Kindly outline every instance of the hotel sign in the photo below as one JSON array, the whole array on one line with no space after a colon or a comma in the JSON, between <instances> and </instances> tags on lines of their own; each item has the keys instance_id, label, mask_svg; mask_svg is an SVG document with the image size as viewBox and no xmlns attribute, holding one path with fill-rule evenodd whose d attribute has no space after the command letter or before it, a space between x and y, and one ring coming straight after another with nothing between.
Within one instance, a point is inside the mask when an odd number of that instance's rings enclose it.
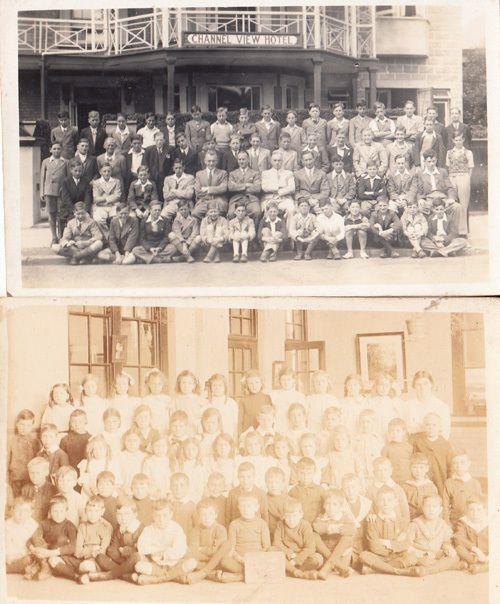
<instances>
[{"instance_id":1,"label":"hotel sign","mask_svg":"<svg viewBox=\"0 0 500 604\"><path fill-rule=\"evenodd\" d=\"M218 47L240 47L251 48L256 47L293 48L301 48L302 44L300 35L286 34L269 34L237 33L208 33L202 32L192 33L184 32L184 46L207 47L207 46Z\"/></svg>"}]
</instances>

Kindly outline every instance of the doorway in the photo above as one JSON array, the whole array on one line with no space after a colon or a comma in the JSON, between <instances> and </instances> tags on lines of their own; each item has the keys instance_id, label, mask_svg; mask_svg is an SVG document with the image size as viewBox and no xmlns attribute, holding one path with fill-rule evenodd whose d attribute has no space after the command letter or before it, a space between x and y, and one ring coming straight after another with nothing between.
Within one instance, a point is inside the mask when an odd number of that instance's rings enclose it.
<instances>
[{"instance_id":1,"label":"doorway","mask_svg":"<svg viewBox=\"0 0 500 604\"><path fill-rule=\"evenodd\" d=\"M76 108L76 124L79 130L85 128L88 124L88 113L93 110L99 111L101 117L105 114L115 114L121 111L121 93L119 88L113 87L75 87L74 92L74 96Z\"/></svg>"}]
</instances>

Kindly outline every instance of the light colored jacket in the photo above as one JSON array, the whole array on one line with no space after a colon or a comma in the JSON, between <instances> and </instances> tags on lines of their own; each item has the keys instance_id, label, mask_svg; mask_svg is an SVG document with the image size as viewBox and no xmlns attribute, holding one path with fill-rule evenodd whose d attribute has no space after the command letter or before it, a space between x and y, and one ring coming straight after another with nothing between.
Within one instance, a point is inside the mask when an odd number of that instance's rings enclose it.
<instances>
[{"instance_id":1,"label":"light colored jacket","mask_svg":"<svg viewBox=\"0 0 500 604\"><path fill-rule=\"evenodd\" d=\"M43 160L41 167L40 184L40 191L42 195L57 196L59 195L62 181L66 176L66 166L67 160L62 157L58 159L47 158Z\"/></svg>"}]
</instances>

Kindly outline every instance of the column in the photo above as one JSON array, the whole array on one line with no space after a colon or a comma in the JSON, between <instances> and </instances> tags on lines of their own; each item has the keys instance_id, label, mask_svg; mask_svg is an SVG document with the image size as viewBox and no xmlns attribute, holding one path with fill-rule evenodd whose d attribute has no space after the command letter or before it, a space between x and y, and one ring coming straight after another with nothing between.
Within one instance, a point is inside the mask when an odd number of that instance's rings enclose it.
<instances>
[{"instance_id":1,"label":"column","mask_svg":"<svg viewBox=\"0 0 500 604\"><path fill-rule=\"evenodd\" d=\"M320 105L321 103L321 98L322 76L322 69L323 59L319 58L312 58L313 64L313 98L314 102Z\"/></svg>"},{"instance_id":2,"label":"column","mask_svg":"<svg viewBox=\"0 0 500 604\"><path fill-rule=\"evenodd\" d=\"M351 79L352 85L351 83L352 89L352 100L351 104L353 108L355 108L358 101L358 72L352 74Z\"/></svg>"},{"instance_id":3,"label":"column","mask_svg":"<svg viewBox=\"0 0 500 604\"><path fill-rule=\"evenodd\" d=\"M154 102L154 110L155 114L164 114L165 112L163 93L163 89L165 81L165 75L162 73L156 74L156 72L153 76Z\"/></svg>"},{"instance_id":4,"label":"column","mask_svg":"<svg viewBox=\"0 0 500 604\"><path fill-rule=\"evenodd\" d=\"M368 102L370 107L373 107L373 105L376 101L377 97L377 72L375 68L368 68L369 80L369 97Z\"/></svg>"},{"instance_id":5,"label":"column","mask_svg":"<svg viewBox=\"0 0 500 604\"><path fill-rule=\"evenodd\" d=\"M187 97L187 109L188 113L190 111L192 106L196 104L196 88L194 82L194 76L193 71L189 71L188 74Z\"/></svg>"},{"instance_id":6,"label":"column","mask_svg":"<svg viewBox=\"0 0 500 604\"><path fill-rule=\"evenodd\" d=\"M45 57L42 53L41 57L40 78L40 93L41 113L42 119L47 120L47 106L46 97L47 85L46 81L48 76L48 69L46 68Z\"/></svg>"},{"instance_id":7,"label":"column","mask_svg":"<svg viewBox=\"0 0 500 604\"><path fill-rule=\"evenodd\" d=\"M283 107L283 95L281 83L281 74L277 72L276 77L276 85L274 89L274 108L277 109L282 109Z\"/></svg>"},{"instance_id":8,"label":"column","mask_svg":"<svg viewBox=\"0 0 500 604\"><path fill-rule=\"evenodd\" d=\"M174 112L174 104L175 82L175 59L167 58L167 103L166 112Z\"/></svg>"}]
</instances>

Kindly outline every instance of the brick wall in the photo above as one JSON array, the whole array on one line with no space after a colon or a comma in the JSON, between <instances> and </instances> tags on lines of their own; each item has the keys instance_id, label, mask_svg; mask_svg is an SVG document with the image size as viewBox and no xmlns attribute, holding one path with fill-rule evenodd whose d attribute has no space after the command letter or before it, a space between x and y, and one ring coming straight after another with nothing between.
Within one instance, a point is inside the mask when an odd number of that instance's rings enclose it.
<instances>
[{"instance_id":1,"label":"brick wall","mask_svg":"<svg viewBox=\"0 0 500 604\"><path fill-rule=\"evenodd\" d=\"M40 115L41 110L40 103L40 77L38 73L19 73L19 108L20 120L30 120L37 119Z\"/></svg>"}]
</instances>

